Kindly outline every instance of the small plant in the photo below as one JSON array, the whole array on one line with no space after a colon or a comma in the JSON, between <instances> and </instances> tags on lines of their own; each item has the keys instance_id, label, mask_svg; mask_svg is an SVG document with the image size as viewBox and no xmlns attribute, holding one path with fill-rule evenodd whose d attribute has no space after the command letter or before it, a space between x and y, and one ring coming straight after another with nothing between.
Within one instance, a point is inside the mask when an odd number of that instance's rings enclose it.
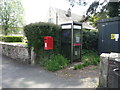
<instances>
[{"instance_id":1,"label":"small plant","mask_svg":"<svg viewBox=\"0 0 120 90\"><path fill-rule=\"evenodd\" d=\"M89 61L85 61L83 65L84 67L90 65L90 62Z\"/></svg>"},{"instance_id":2,"label":"small plant","mask_svg":"<svg viewBox=\"0 0 120 90\"><path fill-rule=\"evenodd\" d=\"M82 64L77 64L79 65L75 65L73 69L75 70L80 69L81 69L85 66Z\"/></svg>"},{"instance_id":3,"label":"small plant","mask_svg":"<svg viewBox=\"0 0 120 90\"><path fill-rule=\"evenodd\" d=\"M67 66L68 62L68 60L61 55L59 54L55 55L54 55L49 59L44 61L43 64L43 65L47 70L52 71L56 71L62 69Z\"/></svg>"},{"instance_id":4,"label":"small plant","mask_svg":"<svg viewBox=\"0 0 120 90\"><path fill-rule=\"evenodd\" d=\"M98 65L99 63L99 56L98 56L96 51L90 50L83 50L82 56L82 60L83 64L79 64L74 66L74 70L81 69L84 67L88 66L89 65Z\"/></svg>"}]
</instances>

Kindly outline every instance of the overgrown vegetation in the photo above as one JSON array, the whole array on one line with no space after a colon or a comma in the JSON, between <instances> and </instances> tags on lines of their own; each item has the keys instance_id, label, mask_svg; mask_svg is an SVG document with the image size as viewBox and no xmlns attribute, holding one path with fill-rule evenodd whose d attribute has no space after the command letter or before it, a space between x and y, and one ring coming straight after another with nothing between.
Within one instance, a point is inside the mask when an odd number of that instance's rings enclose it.
<instances>
[{"instance_id":1,"label":"overgrown vegetation","mask_svg":"<svg viewBox=\"0 0 120 90\"><path fill-rule=\"evenodd\" d=\"M47 70L52 71L56 71L62 69L66 67L68 63L68 60L61 55L59 54L53 54L50 58L45 60L41 63L43 67L45 67Z\"/></svg>"},{"instance_id":2,"label":"overgrown vegetation","mask_svg":"<svg viewBox=\"0 0 120 90\"><path fill-rule=\"evenodd\" d=\"M60 33L59 35L60 31L60 26L50 23L38 22L39 23L34 23L27 25L24 27L24 31L28 41L29 52L30 52L32 47L34 48L34 52L36 53L36 59L35 63L37 64L38 62L43 60L45 58L49 58L47 57L55 53L59 53L60 49L59 50L60 46ZM53 50L49 50L47 51L43 50L44 46L44 36L52 36L54 39L54 48Z\"/></svg>"},{"instance_id":3,"label":"overgrown vegetation","mask_svg":"<svg viewBox=\"0 0 120 90\"><path fill-rule=\"evenodd\" d=\"M80 64L74 66L74 70L81 69L86 66L91 65L98 65L99 63L99 56L97 51L93 50L89 50L83 49L82 53L83 51L82 56L82 62L84 63Z\"/></svg>"},{"instance_id":4,"label":"overgrown vegetation","mask_svg":"<svg viewBox=\"0 0 120 90\"><path fill-rule=\"evenodd\" d=\"M87 17L89 18L91 16L95 15L97 13L101 18L102 19L106 17L118 17L120 13L119 9L120 1L118 0L116 0L114 3L113 0L109 0L109 2L105 2L105 1L100 0L98 1L94 1L89 7L86 13ZM98 9L99 7L99 11Z\"/></svg>"},{"instance_id":5,"label":"overgrown vegetation","mask_svg":"<svg viewBox=\"0 0 120 90\"><path fill-rule=\"evenodd\" d=\"M83 29L83 46L82 44L83 48L82 46L83 49L94 50L98 50L98 32L96 31L90 31Z\"/></svg>"},{"instance_id":6,"label":"overgrown vegetation","mask_svg":"<svg viewBox=\"0 0 120 90\"><path fill-rule=\"evenodd\" d=\"M22 42L23 40L23 36L0 36L0 41L7 42Z\"/></svg>"}]
</instances>

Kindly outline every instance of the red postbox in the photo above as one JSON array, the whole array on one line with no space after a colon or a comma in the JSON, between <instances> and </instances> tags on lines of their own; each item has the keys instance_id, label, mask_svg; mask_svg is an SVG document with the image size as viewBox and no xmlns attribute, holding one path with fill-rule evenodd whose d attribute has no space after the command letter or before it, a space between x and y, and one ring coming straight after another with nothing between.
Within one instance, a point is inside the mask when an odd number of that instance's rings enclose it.
<instances>
[{"instance_id":1,"label":"red postbox","mask_svg":"<svg viewBox=\"0 0 120 90\"><path fill-rule=\"evenodd\" d=\"M44 50L52 50L53 48L53 37L49 36L45 36L44 39Z\"/></svg>"}]
</instances>

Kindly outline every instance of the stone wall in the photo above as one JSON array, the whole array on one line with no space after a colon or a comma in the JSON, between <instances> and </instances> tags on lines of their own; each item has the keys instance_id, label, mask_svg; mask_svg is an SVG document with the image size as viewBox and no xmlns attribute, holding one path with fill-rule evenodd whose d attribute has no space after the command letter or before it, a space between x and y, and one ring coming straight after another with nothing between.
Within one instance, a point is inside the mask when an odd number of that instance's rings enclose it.
<instances>
[{"instance_id":1,"label":"stone wall","mask_svg":"<svg viewBox=\"0 0 120 90\"><path fill-rule=\"evenodd\" d=\"M111 88L113 84L113 81L112 81L114 77L113 75L114 73L113 72L113 68L114 70L117 66L118 68L117 64L115 64L113 63L117 61L115 60L119 60L118 62L120 62L120 58L120 53L113 53L107 54L109 53L104 53L100 55L100 66L99 81L99 86L102 87L106 87L107 89L107 87Z\"/></svg>"},{"instance_id":2,"label":"stone wall","mask_svg":"<svg viewBox=\"0 0 120 90\"><path fill-rule=\"evenodd\" d=\"M99 71L100 69L99 78L99 86L102 87L107 87L107 83L108 69L108 60L109 54L106 54L104 53L100 55L100 65L99 69L100 67Z\"/></svg>"},{"instance_id":3,"label":"stone wall","mask_svg":"<svg viewBox=\"0 0 120 90\"><path fill-rule=\"evenodd\" d=\"M28 63L29 57L28 53L28 49L26 45L17 44L13 43L8 43L0 42L0 46L2 47L2 54L7 56L15 60L20 61L26 63Z\"/></svg>"}]
</instances>

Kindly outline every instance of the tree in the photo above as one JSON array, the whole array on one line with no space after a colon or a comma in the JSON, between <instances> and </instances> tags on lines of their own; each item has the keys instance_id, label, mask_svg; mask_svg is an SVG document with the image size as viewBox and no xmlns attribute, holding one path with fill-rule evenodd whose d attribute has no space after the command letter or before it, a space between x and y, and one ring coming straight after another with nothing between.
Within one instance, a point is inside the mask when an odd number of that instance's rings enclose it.
<instances>
[{"instance_id":1,"label":"tree","mask_svg":"<svg viewBox=\"0 0 120 90\"><path fill-rule=\"evenodd\" d=\"M76 5L80 5L84 6L88 3L84 0L65 0L71 5L69 6L74 7Z\"/></svg>"},{"instance_id":2,"label":"tree","mask_svg":"<svg viewBox=\"0 0 120 90\"><path fill-rule=\"evenodd\" d=\"M22 0L1 0L0 3L0 24L2 27L2 31L4 32L1 32L5 35L6 35L11 32L15 32L14 28L15 29L17 27L22 27L24 24L24 12L23 7L21 1Z\"/></svg>"},{"instance_id":3,"label":"tree","mask_svg":"<svg viewBox=\"0 0 120 90\"><path fill-rule=\"evenodd\" d=\"M95 15L89 16L90 17L86 20L89 21L92 26L97 27L97 23L96 22L101 19L110 18L107 16L107 12L101 12L103 13L98 12L97 13L93 14Z\"/></svg>"},{"instance_id":4,"label":"tree","mask_svg":"<svg viewBox=\"0 0 120 90\"><path fill-rule=\"evenodd\" d=\"M111 17L113 17L120 16L120 1L118 2L109 2L107 7L108 13L109 11L108 15Z\"/></svg>"},{"instance_id":5,"label":"tree","mask_svg":"<svg viewBox=\"0 0 120 90\"><path fill-rule=\"evenodd\" d=\"M95 14L97 12L97 8L99 8L101 6L102 7L99 12L98 12L103 13L103 12L109 12L107 14L109 17L115 17L118 16L120 12L119 12L119 5L120 5L120 2L118 0L116 2L112 2L112 0L111 0L108 2L107 3L104 1L104 2L100 3L100 1L95 1L90 5L90 7L88 8L87 13L86 13L87 15L92 15ZM105 4L106 3L106 4Z\"/></svg>"},{"instance_id":6,"label":"tree","mask_svg":"<svg viewBox=\"0 0 120 90\"><path fill-rule=\"evenodd\" d=\"M120 11L120 1L119 0L115 0L113 3L113 0L111 0L108 2L105 0L99 0L97 1L95 0L89 7L87 11L86 12L86 18L85 16L84 20L81 21L86 21L87 20L92 16L97 16L95 15L99 16L104 15L104 17L110 16L108 17L114 17L119 16L120 12L119 9ZM87 1L83 0L66 0L69 2L70 6L74 7L76 4L79 5L86 5L87 3Z\"/></svg>"}]
</instances>

